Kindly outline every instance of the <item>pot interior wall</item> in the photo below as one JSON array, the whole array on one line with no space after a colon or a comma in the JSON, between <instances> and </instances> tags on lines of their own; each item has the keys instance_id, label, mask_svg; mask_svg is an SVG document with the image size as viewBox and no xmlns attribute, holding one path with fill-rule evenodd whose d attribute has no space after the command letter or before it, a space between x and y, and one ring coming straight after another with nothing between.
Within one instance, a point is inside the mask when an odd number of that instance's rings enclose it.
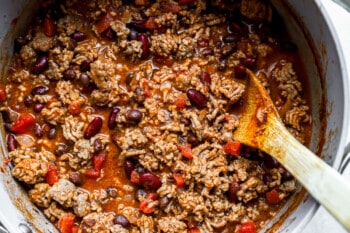
<instances>
[{"instance_id":1,"label":"pot interior wall","mask_svg":"<svg viewBox=\"0 0 350 233\"><path fill-rule=\"evenodd\" d=\"M293 41L298 45L303 64L307 64L306 68L311 94L313 124L312 129L311 149L316 152L321 152L320 155L337 168L343 151L339 148L343 128L344 100L344 92L342 84L342 73L335 43L328 25L318 6L313 1L286 0L287 4L294 7L292 11L283 3L277 0L272 0L273 4L284 19ZM17 184L10 175L10 169L6 168L4 172L0 172L0 195L2 206L0 213L0 219L11 232L17 232L20 224L29 226L35 232L57 232L55 228L46 220L37 208L32 205L21 188ZM1 61L0 65L1 77L4 74L12 52L14 37L24 31L30 15L38 4L38 1L13 0L4 0L0 12L0 16L6 21L0 25L0 55ZM273 220L263 231L292 232L300 232L302 227L311 217L317 208L316 202L306 194L296 194ZM0 165L7 156L4 133L2 132L0 141L1 145ZM293 206L297 198L301 202L297 207ZM293 211L281 224L281 221L292 209ZM292 16L291 11L299 12L297 17ZM327 138L326 143L322 144L323 135ZM325 121L327 120L327 127L323 128ZM303 20L302 24L297 20ZM308 29L304 31L303 26ZM308 35L305 38L305 31ZM275 229L278 224L279 228Z\"/></svg>"}]
</instances>

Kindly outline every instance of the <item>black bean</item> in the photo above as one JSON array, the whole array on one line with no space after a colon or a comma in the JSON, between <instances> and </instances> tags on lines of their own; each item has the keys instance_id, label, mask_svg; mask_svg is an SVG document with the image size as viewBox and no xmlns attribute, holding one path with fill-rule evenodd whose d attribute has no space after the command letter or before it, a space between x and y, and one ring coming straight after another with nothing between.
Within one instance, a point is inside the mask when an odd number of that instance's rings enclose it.
<instances>
[{"instance_id":1,"label":"black bean","mask_svg":"<svg viewBox=\"0 0 350 233\"><path fill-rule=\"evenodd\" d=\"M65 72L64 70L63 77L68 80L72 80L76 78L76 72L72 69L67 69Z\"/></svg>"},{"instance_id":2,"label":"black bean","mask_svg":"<svg viewBox=\"0 0 350 233\"><path fill-rule=\"evenodd\" d=\"M190 145L191 144L192 147L196 147L199 143L199 142L196 136L192 135L190 135L187 137L187 141Z\"/></svg>"},{"instance_id":3,"label":"black bean","mask_svg":"<svg viewBox=\"0 0 350 233\"><path fill-rule=\"evenodd\" d=\"M9 152L13 151L17 149L18 145L17 141L14 135L10 134L7 137L7 147Z\"/></svg>"},{"instance_id":4,"label":"black bean","mask_svg":"<svg viewBox=\"0 0 350 233\"><path fill-rule=\"evenodd\" d=\"M102 141L100 138L96 138L93 143L93 152L96 154L102 151L103 148Z\"/></svg>"},{"instance_id":5,"label":"black bean","mask_svg":"<svg viewBox=\"0 0 350 233\"><path fill-rule=\"evenodd\" d=\"M200 51L203 56L207 56L212 55L214 54L214 50L212 48L208 47L201 49Z\"/></svg>"},{"instance_id":6,"label":"black bean","mask_svg":"<svg viewBox=\"0 0 350 233\"><path fill-rule=\"evenodd\" d=\"M34 127L34 132L35 136L39 138L43 137L43 132L42 128L40 124L36 123Z\"/></svg>"},{"instance_id":7,"label":"black bean","mask_svg":"<svg viewBox=\"0 0 350 233\"><path fill-rule=\"evenodd\" d=\"M130 179L132 171L133 171L135 167L133 162L130 160L125 160L124 163L124 170L127 177L128 178Z\"/></svg>"},{"instance_id":8,"label":"black bean","mask_svg":"<svg viewBox=\"0 0 350 233\"><path fill-rule=\"evenodd\" d=\"M127 218L123 215L117 215L114 220L114 223L117 224L118 224L124 227L128 227L130 224Z\"/></svg>"},{"instance_id":9,"label":"black bean","mask_svg":"<svg viewBox=\"0 0 350 233\"><path fill-rule=\"evenodd\" d=\"M182 116L180 118L180 123L184 124L185 126L189 126L191 123L190 119L186 118Z\"/></svg>"},{"instance_id":10,"label":"black bean","mask_svg":"<svg viewBox=\"0 0 350 233\"><path fill-rule=\"evenodd\" d=\"M132 29L130 29L129 38L131 40L137 40L138 38L138 32L136 30Z\"/></svg>"},{"instance_id":11,"label":"black bean","mask_svg":"<svg viewBox=\"0 0 350 233\"><path fill-rule=\"evenodd\" d=\"M132 110L131 110L127 112L127 116L126 116L128 120L132 122L137 123L140 121L141 121L142 117L142 113L138 110L134 109Z\"/></svg>"},{"instance_id":12,"label":"black bean","mask_svg":"<svg viewBox=\"0 0 350 233\"><path fill-rule=\"evenodd\" d=\"M140 174L140 181L141 185L147 189L157 190L157 189L161 187L162 183L160 179L156 174L150 172L147 172Z\"/></svg>"},{"instance_id":13,"label":"black bean","mask_svg":"<svg viewBox=\"0 0 350 233\"><path fill-rule=\"evenodd\" d=\"M33 103L33 99L31 95L29 95L25 97L23 103L24 101L24 103L26 107L30 107Z\"/></svg>"},{"instance_id":14,"label":"black bean","mask_svg":"<svg viewBox=\"0 0 350 233\"><path fill-rule=\"evenodd\" d=\"M37 86L32 89L31 94L34 95L43 95L50 91L49 87L42 85L38 86Z\"/></svg>"},{"instance_id":15,"label":"black bean","mask_svg":"<svg viewBox=\"0 0 350 233\"><path fill-rule=\"evenodd\" d=\"M80 82L82 86L82 87L86 88L89 87L90 81L90 77L85 73L81 73L79 77Z\"/></svg>"},{"instance_id":16,"label":"black bean","mask_svg":"<svg viewBox=\"0 0 350 233\"><path fill-rule=\"evenodd\" d=\"M117 124L116 120L118 115L120 111L120 108L116 107L113 107L111 111L110 112L108 120L108 127L109 129L113 129L115 128Z\"/></svg>"},{"instance_id":17,"label":"black bean","mask_svg":"<svg viewBox=\"0 0 350 233\"><path fill-rule=\"evenodd\" d=\"M161 197L159 201L159 206L162 208L168 207L166 206L170 203L170 199L168 197L164 196L165 197Z\"/></svg>"},{"instance_id":18,"label":"black bean","mask_svg":"<svg viewBox=\"0 0 350 233\"><path fill-rule=\"evenodd\" d=\"M69 180L74 184L80 186L83 182L83 177L81 173L79 172L71 172L69 175Z\"/></svg>"},{"instance_id":19,"label":"black bean","mask_svg":"<svg viewBox=\"0 0 350 233\"><path fill-rule=\"evenodd\" d=\"M107 188L106 191L109 196L113 198L117 197L117 195L118 193L116 188L112 186L111 186Z\"/></svg>"},{"instance_id":20,"label":"black bean","mask_svg":"<svg viewBox=\"0 0 350 233\"><path fill-rule=\"evenodd\" d=\"M55 138L56 136L56 127L55 129L54 127L50 129L47 135L48 138L51 139Z\"/></svg>"},{"instance_id":21,"label":"black bean","mask_svg":"<svg viewBox=\"0 0 350 233\"><path fill-rule=\"evenodd\" d=\"M140 188L136 190L135 194L135 198L139 201L141 201L147 194L147 192L143 189Z\"/></svg>"},{"instance_id":22,"label":"black bean","mask_svg":"<svg viewBox=\"0 0 350 233\"><path fill-rule=\"evenodd\" d=\"M80 42L86 39L87 37L85 33L77 31L78 32L73 33L72 37L75 41Z\"/></svg>"},{"instance_id":23,"label":"black bean","mask_svg":"<svg viewBox=\"0 0 350 233\"><path fill-rule=\"evenodd\" d=\"M85 72L90 70L91 61L87 59L81 62L83 63L80 64L80 68L81 72Z\"/></svg>"},{"instance_id":24,"label":"black bean","mask_svg":"<svg viewBox=\"0 0 350 233\"><path fill-rule=\"evenodd\" d=\"M287 181L293 179L294 178L292 174L287 170L284 168L284 172L282 174L282 179L283 181Z\"/></svg>"},{"instance_id":25,"label":"black bean","mask_svg":"<svg viewBox=\"0 0 350 233\"><path fill-rule=\"evenodd\" d=\"M191 104L200 109L205 108L207 104L207 99L205 95L204 95L200 92L195 89L189 89L187 92L187 96L189 99L191 103Z\"/></svg>"},{"instance_id":26,"label":"black bean","mask_svg":"<svg viewBox=\"0 0 350 233\"><path fill-rule=\"evenodd\" d=\"M55 149L55 150L54 154L57 156L60 156L66 153L68 149L68 146L66 144L60 143L60 145L59 143Z\"/></svg>"},{"instance_id":27,"label":"black bean","mask_svg":"<svg viewBox=\"0 0 350 233\"><path fill-rule=\"evenodd\" d=\"M94 136L99 132L102 127L102 118L100 117L95 117L89 124L87 128L84 133L84 137L85 139L89 139Z\"/></svg>"},{"instance_id":28,"label":"black bean","mask_svg":"<svg viewBox=\"0 0 350 233\"><path fill-rule=\"evenodd\" d=\"M34 112L39 113L40 113L45 106L44 104L40 103L35 103L33 107Z\"/></svg>"},{"instance_id":29,"label":"black bean","mask_svg":"<svg viewBox=\"0 0 350 233\"><path fill-rule=\"evenodd\" d=\"M45 55L42 55L38 56L32 68L32 72L36 74L39 74L45 71L48 67L48 57Z\"/></svg>"},{"instance_id":30,"label":"black bean","mask_svg":"<svg viewBox=\"0 0 350 233\"><path fill-rule=\"evenodd\" d=\"M264 164L267 168L271 169L273 168L277 168L281 165L280 164L276 159L271 156L267 154L265 154L264 157Z\"/></svg>"}]
</instances>

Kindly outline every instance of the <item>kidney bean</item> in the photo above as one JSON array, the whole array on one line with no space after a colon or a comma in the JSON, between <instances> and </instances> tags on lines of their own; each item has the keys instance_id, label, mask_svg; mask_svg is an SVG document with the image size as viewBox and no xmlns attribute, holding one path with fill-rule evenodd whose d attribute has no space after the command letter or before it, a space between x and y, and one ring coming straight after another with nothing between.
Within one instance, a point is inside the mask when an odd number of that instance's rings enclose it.
<instances>
[{"instance_id":1,"label":"kidney bean","mask_svg":"<svg viewBox=\"0 0 350 233\"><path fill-rule=\"evenodd\" d=\"M232 202L236 202L238 198L237 197L237 193L241 188L239 183L234 181L230 183L228 193L228 199Z\"/></svg>"},{"instance_id":2,"label":"kidney bean","mask_svg":"<svg viewBox=\"0 0 350 233\"><path fill-rule=\"evenodd\" d=\"M93 143L93 152L96 154L102 151L103 148L102 141L100 138L96 138Z\"/></svg>"},{"instance_id":3,"label":"kidney bean","mask_svg":"<svg viewBox=\"0 0 350 233\"><path fill-rule=\"evenodd\" d=\"M243 64L239 64L234 67L235 75L236 78L241 78L245 76L246 74L246 68Z\"/></svg>"},{"instance_id":4,"label":"kidney bean","mask_svg":"<svg viewBox=\"0 0 350 233\"><path fill-rule=\"evenodd\" d=\"M121 108L115 107L114 106L110 112L108 120L108 127L109 129L113 129L115 128L117 124L116 120L118 113L119 115L120 109Z\"/></svg>"},{"instance_id":5,"label":"kidney bean","mask_svg":"<svg viewBox=\"0 0 350 233\"><path fill-rule=\"evenodd\" d=\"M287 181L293 179L294 178L292 174L287 170L284 168L283 167L284 170L282 174L282 179L283 181Z\"/></svg>"},{"instance_id":6,"label":"kidney bean","mask_svg":"<svg viewBox=\"0 0 350 233\"><path fill-rule=\"evenodd\" d=\"M85 72L90 70L91 61L87 59L81 62L83 63L80 64L80 68L81 72Z\"/></svg>"},{"instance_id":7,"label":"kidney bean","mask_svg":"<svg viewBox=\"0 0 350 233\"><path fill-rule=\"evenodd\" d=\"M14 135L10 134L7 137L7 147L9 152L16 150L18 146L18 143Z\"/></svg>"},{"instance_id":8,"label":"kidney bean","mask_svg":"<svg viewBox=\"0 0 350 233\"><path fill-rule=\"evenodd\" d=\"M180 117L180 123L184 124L185 126L189 126L191 123L190 119L184 117Z\"/></svg>"},{"instance_id":9,"label":"kidney bean","mask_svg":"<svg viewBox=\"0 0 350 233\"><path fill-rule=\"evenodd\" d=\"M139 201L141 201L147 194L147 192L143 189L140 188L136 190L135 194L135 198Z\"/></svg>"},{"instance_id":10,"label":"kidney bean","mask_svg":"<svg viewBox=\"0 0 350 233\"><path fill-rule=\"evenodd\" d=\"M117 224L118 224L124 227L128 227L130 224L127 218L123 215L117 215L114 220L114 223Z\"/></svg>"},{"instance_id":11,"label":"kidney bean","mask_svg":"<svg viewBox=\"0 0 350 233\"><path fill-rule=\"evenodd\" d=\"M267 168L271 169L273 168L277 168L281 165L280 164L276 159L271 156L267 154L265 154L264 157L264 164Z\"/></svg>"},{"instance_id":12,"label":"kidney bean","mask_svg":"<svg viewBox=\"0 0 350 233\"><path fill-rule=\"evenodd\" d=\"M113 198L117 197L118 192L116 188L112 186L109 186L106 190L107 194L111 197Z\"/></svg>"},{"instance_id":13,"label":"kidney bean","mask_svg":"<svg viewBox=\"0 0 350 233\"><path fill-rule=\"evenodd\" d=\"M134 109L132 110L131 110L127 112L127 116L126 116L128 120L132 122L137 123L140 121L141 121L142 117L142 113L138 110Z\"/></svg>"},{"instance_id":14,"label":"kidney bean","mask_svg":"<svg viewBox=\"0 0 350 233\"><path fill-rule=\"evenodd\" d=\"M60 156L66 153L68 149L68 146L65 144L60 143L60 145L59 143L55 149L54 153L56 156Z\"/></svg>"},{"instance_id":15,"label":"kidney bean","mask_svg":"<svg viewBox=\"0 0 350 233\"><path fill-rule=\"evenodd\" d=\"M74 33L73 33L72 37L75 41L79 42L84 41L87 37L85 33L78 31Z\"/></svg>"},{"instance_id":16,"label":"kidney bean","mask_svg":"<svg viewBox=\"0 0 350 233\"><path fill-rule=\"evenodd\" d=\"M205 96L200 92L194 89L189 89L187 92L187 96L189 99L191 103L191 104L200 109L205 108L207 104L207 100L206 96Z\"/></svg>"},{"instance_id":17,"label":"kidney bean","mask_svg":"<svg viewBox=\"0 0 350 233\"><path fill-rule=\"evenodd\" d=\"M39 113L40 113L45 106L44 104L40 103L35 103L33 107L34 112Z\"/></svg>"},{"instance_id":18,"label":"kidney bean","mask_svg":"<svg viewBox=\"0 0 350 233\"><path fill-rule=\"evenodd\" d=\"M47 135L48 138L51 139L55 138L57 133L56 130L56 128L54 127L50 129Z\"/></svg>"},{"instance_id":19,"label":"kidney bean","mask_svg":"<svg viewBox=\"0 0 350 233\"><path fill-rule=\"evenodd\" d=\"M253 67L255 64L255 58L251 57L248 57L242 60L242 64L246 66L247 67Z\"/></svg>"},{"instance_id":20,"label":"kidney bean","mask_svg":"<svg viewBox=\"0 0 350 233\"><path fill-rule=\"evenodd\" d=\"M153 173L149 172L145 172L145 173L140 174L140 181L141 185L147 189L151 189L156 190L161 187L162 184L160 178L156 175Z\"/></svg>"},{"instance_id":21,"label":"kidney bean","mask_svg":"<svg viewBox=\"0 0 350 233\"><path fill-rule=\"evenodd\" d=\"M126 175L128 179L130 179L132 171L135 169L134 163L130 160L126 159L124 162L124 170Z\"/></svg>"},{"instance_id":22,"label":"kidney bean","mask_svg":"<svg viewBox=\"0 0 350 233\"><path fill-rule=\"evenodd\" d=\"M43 137L43 130L40 124L36 123L34 127L34 132L35 136L39 138Z\"/></svg>"},{"instance_id":23,"label":"kidney bean","mask_svg":"<svg viewBox=\"0 0 350 233\"><path fill-rule=\"evenodd\" d=\"M33 100L32 96L29 95L25 97L23 103L24 101L24 105L27 107L29 107L33 104Z\"/></svg>"},{"instance_id":24,"label":"kidney bean","mask_svg":"<svg viewBox=\"0 0 350 233\"><path fill-rule=\"evenodd\" d=\"M72 69L68 69L64 71L63 76L65 79L72 80L76 78L76 72Z\"/></svg>"},{"instance_id":25,"label":"kidney bean","mask_svg":"<svg viewBox=\"0 0 350 233\"><path fill-rule=\"evenodd\" d=\"M214 54L214 50L213 49L209 47L205 47L205 48L200 49L201 54L205 56L213 55Z\"/></svg>"},{"instance_id":26,"label":"kidney bean","mask_svg":"<svg viewBox=\"0 0 350 233\"><path fill-rule=\"evenodd\" d=\"M142 47L142 58L144 59L148 58L150 53L149 46L148 36L145 34L143 33L138 35L138 39L142 44L141 49Z\"/></svg>"},{"instance_id":27,"label":"kidney bean","mask_svg":"<svg viewBox=\"0 0 350 233\"><path fill-rule=\"evenodd\" d=\"M202 72L200 76L200 81L205 85L210 85L211 83L211 77L209 73L207 72Z\"/></svg>"},{"instance_id":28,"label":"kidney bean","mask_svg":"<svg viewBox=\"0 0 350 233\"><path fill-rule=\"evenodd\" d=\"M165 197L161 197L159 201L159 206L162 208L168 207L166 206L170 203L170 199L168 197L164 196Z\"/></svg>"},{"instance_id":29,"label":"kidney bean","mask_svg":"<svg viewBox=\"0 0 350 233\"><path fill-rule=\"evenodd\" d=\"M89 124L87 128L84 133L84 137L85 139L89 139L94 136L99 132L102 127L102 118L100 117L95 117Z\"/></svg>"},{"instance_id":30,"label":"kidney bean","mask_svg":"<svg viewBox=\"0 0 350 233\"><path fill-rule=\"evenodd\" d=\"M187 138L187 142L193 147L197 146L199 143L199 142L196 136L192 135L189 135Z\"/></svg>"},{"instance_id":31,"label":"kidney bean","mask_svg":"<svg viewBox=\"0 0 350 233\"><path fill-rule=\"evenodd\" d=\"M56 31L56 27L55 23L53 19L49 17L46 17L44 20L44 24L43 31L45 35L49 37L53 37L55 35Z\"/></svg>"},{"instance_id":32,"label":"kidney bean","mask_svg":"<svg viewBox=\"0 0 350 233\"><path fill-rule=\"evenodd\" d=\"M31 94L34 95L42 95L46 94L49 90L49 87L42 85L38 86L37 86L32 89Z\"/></svg>"},{"instance_id":33,"label":"kidney bean","mask_svg":"<svg viewBox=\"0 0 350 233\"><path fill-rule=\"evenodd\" d=\"M78 186L80 186L83 182L83 177L81 173L79 172L71 172L69 175L69 181L70 181L74 184Z\"/></svg>"},{"instance_id":34,"label":"kidney bean","mask_svg":"<svg viewBox=\"0 0 350 233\"><path fill-rule=\"evenodd\" d=\"M45 55L42 55L38 56L32 68L32 72L36 74L39 74L45 71L48 67L48 57Z\"/></svg>"}]
</instances>

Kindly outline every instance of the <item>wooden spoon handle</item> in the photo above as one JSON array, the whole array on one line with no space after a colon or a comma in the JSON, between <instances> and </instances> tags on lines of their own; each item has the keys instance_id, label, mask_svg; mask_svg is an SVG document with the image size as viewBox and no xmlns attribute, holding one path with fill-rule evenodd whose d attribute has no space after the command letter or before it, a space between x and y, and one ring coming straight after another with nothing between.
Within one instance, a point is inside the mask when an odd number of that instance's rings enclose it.
<instances>
[{"instance_id":1,"label":"wooden spoon handle","mask_svg":"<svg viewBox=\"0 0 350 233\"><path fill-rule=\"evenodd\" d=\"M297 141L283 126L279 120L275 119L276 127L268 128L266 132L269 136L269 140L264 140L262 147L263 150L272 155L282 164L286 167L291 174L307 189L309 193L333 215L346 229L350 231L350 182L348 181L335 170Z\"/></svg>"}]
</instances>

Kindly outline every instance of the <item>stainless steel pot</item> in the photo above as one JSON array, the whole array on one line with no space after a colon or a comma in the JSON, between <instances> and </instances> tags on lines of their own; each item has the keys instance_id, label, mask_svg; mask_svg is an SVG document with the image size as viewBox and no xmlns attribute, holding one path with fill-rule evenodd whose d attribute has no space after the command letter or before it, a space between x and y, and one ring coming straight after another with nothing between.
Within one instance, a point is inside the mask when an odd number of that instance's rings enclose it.
<instances>
[{"instance_id":1,"label":"stainless steel pot","mask_svg":"<svg viewBox=\"0 0 350 233\"><path fill-rule=\"evenodd\" d=\"M345 151L349 130L349 104L350 100L349 93L350 88L343 57L335 32L326 13L319 0L311 1L289 0L282 1L272 0L274 5L283 17L294 42L296 42L300 52L303 63L307 65L307 74L311 93L313 125L313 133L310 148L321 156L336 169L338 169ZM22 189L10 175L10 168L4 166L0 173L0 222L11 232L57 232L50 222L30 202ZM38 1L12 0L1 0L0 15L2 21L0 25L0 77L4 76L12 51L14 38L20 31L25 31L28 20L38 4ZM319 206L308 194L302 192L295 195L272 221L261 231L290 232L300 232L305 225L311 218ZM0 166L7 156L4 133L2 132L0 140ZM2 228L0 224L0 233Z\"/></svg>"}]
</instances>

